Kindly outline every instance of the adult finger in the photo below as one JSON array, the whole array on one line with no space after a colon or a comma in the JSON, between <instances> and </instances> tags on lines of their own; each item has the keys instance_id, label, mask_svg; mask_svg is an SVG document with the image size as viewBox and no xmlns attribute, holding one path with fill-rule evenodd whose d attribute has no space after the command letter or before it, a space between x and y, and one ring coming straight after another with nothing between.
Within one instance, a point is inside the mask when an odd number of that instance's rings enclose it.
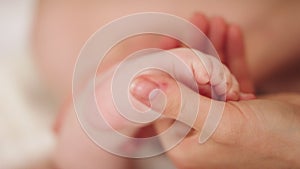
<instances>
[{"instance_id":1,"label":"adult finger","mask_svg":"<svg viewBox=\"0 0 300 169\"><path fill-rule=\"evenodd\" d=\"M232 73L236 76L236 78L240 84L241 91L246 92L250 92L248 93L254 92L254 87L248 68L246 59L245 54L244 40L240 29L238 26L232 25L228 28L226 47L227 64Z\"/></svg>"},{"instance_id":2,"label":"adult finger","mask_svg":"<svg viewBox=\"0 0 300 169\"><path fill-rule=\"evenodd\" d=\"M144 104L153 106L155 110L156 105L151 105L151 103L161 103L155 100L161 100L161 94L155 91L161 91L166 100L166 104L163 113L164 117L175 120L179 120L186 125L200 132L199 141L204 142L210 137L217 140L223 139L226 140L228 136L233 136L237 131L243 123L243 117L235 107L224 102L211 99L200 95L187 87L183 84L178 82L170 76L166 74L157 73L147 74L139 77L134 80L131 90L132 95L138 100L144 103ZM198 109L194 109L193 106L198 107ZM217 132L214 132L218 126ZM223 114L223 109L225 113ZM190 112L195 111L197 112Z\"/></svg>"},{"instance_id":3,"label":"adult finger","mask_svg":"<svg viewBox=\"0 0 300 169\"><path fill-rule=\"evenodd\" d=\"M208 35L209 38L212 42L217 51L222 62L225 63L226 61L226 59L224 55L225 43L227 32L227 25L224 20L223 18L219 17L215 17L211 19L209 28L210 27Z\"/></svg>"}]
</instances>

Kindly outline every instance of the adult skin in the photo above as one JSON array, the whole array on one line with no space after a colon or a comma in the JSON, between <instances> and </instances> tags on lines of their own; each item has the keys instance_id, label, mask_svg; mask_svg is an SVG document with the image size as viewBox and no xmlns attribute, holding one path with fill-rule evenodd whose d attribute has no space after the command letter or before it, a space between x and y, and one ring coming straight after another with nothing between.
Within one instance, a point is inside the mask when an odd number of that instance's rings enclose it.
<instances>
[{"instance_id":1,"label":"adult skin","mask_svg":"<svg viewBox=\"0 0 300 169\"><path fill-rule=\"evenodd\" d=\"M233 1L224 1L220 2L206 1L189 1L189 3L182 1L174 2L173 0L165 1L152 1L148 4L141 1L137 1L129 3L121 3L118 1L99 1L95 2L81 1L67 1L54 0L52 1L40 1L38 13L36 21L34 36L34 45L37 58L36 59L42 73L51 88L61 101L71 93L71 80L76 58L80 49L89 36L104 24L119 17L136 12L154 11L171 13L188 19L194 11L202 11L211 16L220 15L229 21L241 25L242 29L245 34L246 50L246 54L250 67L250 73L257 84L261 85L263 79L269 76L276 69L283 67L294 60L299 48L297 42L299 38L299 25L294 22L299 18L298 1L285 2L279 1L266 1L262 2L251 1L247 2ZM98 165L102 166L100 159L102 155L106 157L107 154L98 149L86 136L81 129L76 119L75 114L70 105L66 104L65 113L61 113L61 118L64 123L57 123L56 131L61 138L58 142L57 163L61 163L61 168L92 168ZM149 39L134 39L116 48L115 52L111 55L112 60L107 64L107 68L120 60L120 53L122 53L122 57L134 51L143 47L156 47L157 42L157 38ZM198 165L199 158L177 158L180 154L175 151L184 151L185 147L179 147L170 152L170 156L177 162L179 166L187 166L187 163ZM103 159L109 160L118 166L109 166L112 168L123 168L127 164L126 160L111 156ZM226 110L237 110L229 103ZM86 162L82 158L82 154L88 154ZM291 107L289 109L294 109L295 104L283 104ZM145 45L139 46L141 41L146 41ZM219 134L222 131L217 130L214 136ZM256 105L264 103L266 101L259 101ZM226 122L225 114L222 124ZM253 12L246 13L251 8ZM74 147L78 148L79 152L75 151ZM287 28L290 29L287 36ZM259 156L248 156L256 158ZM81 161L80 165L75 163ZM234 165L235 161L229 164ZM264 65L269 62L269 66ZM121 163L116 163L119 159ZM158 124L157 129L161 128ZM238 105L245 102L239 102ZM188 148L185 152L189 152ZM221 149L217 149L222 153Z\"/></svg>"},{"instance_id":2,"label":"adult skin","mask_svg":"<svg viewBox=\"0 0 300 169\"><path fill-rule=\"evenodd\" d=\"M167 152L167 154L178 168L186 169L211 168L231 168L229 169L247 168L251 169L258 168L280 169L285 168L299 168L300 164L298 159L300 154L300 94L285 93L263 96L257 99L242 101L232 101L226 102L222 118L217 129L210 139L203 144L198 144L199 134L202 129L203 123L212 103L216 101L210 99L202 96L195 92L191 94L190 98L199 97L199 109L198 116L193 127L194 130L178 145L173 149ZM162 73L157 73L138 79L134 86L140 90L131 90L136 98L147 104L148 95L153 88L155 86L166 94L167 104L163 115L171 119L159 121L155 123L157 132L162 132L171 125L173 121L179 113L181 100L178 86L174 79L167 75ZM172 139L161 137L162 142L165 146L170 145ZM140 91L144 89L148 91Z\"/></svg>"}]
</instances>

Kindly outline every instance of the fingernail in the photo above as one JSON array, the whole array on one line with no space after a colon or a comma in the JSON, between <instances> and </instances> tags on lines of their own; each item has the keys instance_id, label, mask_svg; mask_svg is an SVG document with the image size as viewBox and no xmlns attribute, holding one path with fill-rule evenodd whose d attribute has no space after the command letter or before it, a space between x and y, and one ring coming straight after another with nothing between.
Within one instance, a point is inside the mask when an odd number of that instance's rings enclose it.
<instances>
[{"instance_id":1,"label":"fingernail","mask_svg":"<svg viewBox=\"0 0 300 169\"><path fill-rule=\"evenodd\" d=\"M227 100L234 101L238 101L240 98L239 92L235 91L231 92L230 91L227 95L226 100L229 101Z\"/></svg>"},{"instance_id":2,"label":"fingernail","mask_svg":"<svg viewBox=\"0 0 300 169\"><path fill-rule=\"evenodd\" d=\"M156 99L156 97L160 92L160 90L159 89L155 89L151 91L149 95L149 100L153 100L155 97Z\"/></svg>"},{"instance_id":3,"label":"fingernail","mask_svg":"<svg viewBox=\"0 0 300 169\"><path fill-rule=\"evenodd\" d=\"M136 98L141 101L148 101L149 99L152 100L159 92L159 86L154 82L149 79L143 77L139 77L133 81L130 87L131 94Z\"/></svg>"},{"instance_id":4,"label":"fingernail","mask_svg":"<svg viewBox=\"0 0 300 169\"><path fill-rule=\"evenodd\" d=\"M240 95L241 100L247 100L256 99L256 96L252 93L245 93L241 92Z\"/></svg>"}]
</instances>

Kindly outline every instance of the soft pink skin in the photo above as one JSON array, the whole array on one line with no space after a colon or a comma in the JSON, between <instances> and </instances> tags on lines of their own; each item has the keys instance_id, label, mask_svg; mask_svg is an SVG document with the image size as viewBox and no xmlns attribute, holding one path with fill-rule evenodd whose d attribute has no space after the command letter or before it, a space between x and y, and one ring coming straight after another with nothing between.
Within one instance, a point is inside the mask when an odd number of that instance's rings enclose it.
<instances>
[{"instance_id":1,"label":"soft pink skin","mask_svg":"<svg viewBox=\"0 0 300 169\"><path fill-rule=\"evenodd\" d=\"M88 37L96 30L104 24L116 18L133 12L152 11L168 12L188 19L194 11L202 11L209 15L216 15L223 16L228 20L241 26L245 35L246 50L250 67L250 74L256 80L264 79L268 75L277 67L282 67L282 63L286 63L292 58L283 56L295 56L295 50L298 46L289 45L293 40L297 40L298 34L298 27L294 26L294 22L283 24L277 24L281 21L287 18L275 17L279 20L269 20L269 17L261 17L263 13L268 13L271 17L278 8L285 11L281 13L288 15L291 12L299 11L298 9L294 10L287 7L283 8L281 3L272 1L273 5L271 7L268 1L259 3L235 1L236 3L204 1L191 1L187 3L183 1L174 2L174 0L158 1L149 4L142 1L138 1L130 3L123 3L120 5L119 1L99 1L95 2L79 1L54 1L41 1L34 29L34 45L36 56L36 61L42 77L46 80L50 88L60 101L64 101L66 97L70 95L72 74L76 58L80 49ZM58 144L55 155L56 164L62 169L77 168L99 168L103 167L103 158L106 164L116 165L111 168L123 168L128 165L128 161L112 156L98 148L88 139L79 126L74 113L71 103L66 103L64 111L61 112L57 121L56 130L58 140ZM247 82L243 85L246 76L239 74L239 63L245 61L245 57L239 57L239 53L243 53L244 48L236 47L242 40L240 31L237 26L223 26L227 30L227 34L232 35L224 41L228 44L225 54L232 53L236 54L228 57L224 57L229 68L236 76L241 85L242 91L249 92L253 91L251 84ZM106 62L103 72L120 60L120 53L126 55L137 49L144 47L159 47L158 42L162 39L155 37L150 37L146 38L135 38L117 47L110 55L111 60ZM204 31L209 29L209 25L213 25L224 24L218 19L211 20L196 13L196 17L192 18L191 21ZM284 39L281 41L276 41L265 38L266 32L273 38ZM288 26L294 34L287 36L285 31ZM163 43L168 44L166 48L174 48L175 43ZM250 8L255 9L253 14L245 13ZM220 44L218 38L212 38L214 44ZM266 59L270 63L270 67L266 67L260 63L266 63ZM272 56L272 64L267 58L262 56ZM221 34L226 31L219 29L214 29ZM252 25L261 25L257 29L252 27ZM146 39L147 43L143 44L139 42ZM270 26L274 29L269 33ZM239 60L239 62L232 62L235 60ZM271 26L275 23L276 27ZM218 50L223 48L216 47ZM209 33L213 35L218 33ZM294 16L298 16L297 12Z\"/></svg>"},{"instance_id":2,"label":"soft pink skin","mask_svg":"<svg viewBox=\"0 0 300 169\"><path fill-rule=\"evenodd\" d=\"M190 93L192 99L198 96L200 108L195 122L193 127L195 130L185 137L182 142L174 148L166 153L178 168L188 169L209 168L207 169L224 168L230 168L234 169L245 168L253 169L268 168L272 169L291 168L299 168L300 164L298 158L300 151L300 95L289 93L266 96L261 99L256 99L236 102L230 101L225 103L222 119L218 125L217 129L208 141L200 145L198 143L199 135L202 130L203 122L209 111L212 100L202 96L195 92ZM168 100L164 113L164 115L171 119L163 119L155 123L155 127L158 133L163 131L171 125L173 121L181 112L177 111L180 105L180 93L176 82L171 78L165 75L159 74L147 74L139 83L136 87L140 85L147 86L155 84L158 86L168 86L163 88L159 87L165 94ZM145 101L146 96L141 91L132 93L141 100ZM171 144L170 138L161 137L161 141L166 147Z\"/></svg>"},{"instance_id":3,"label":"soft pink skin","mask_svg":"<svg viewBox=\"0 0 300 169\"><path fill-rule=\"evenodd\" d=\"M242 93L239 86L238 82L225 65L221 64L216 58L207 55L201 54L201 59L194 53L190 49L182 48L178 48L176 49L172 49L168 51L175 57L181 60L193 74L199 88L199 93L203 95L211 96L211 85L217 86L219 90L219 94L225 94L228 101L235 101L255 98L253 94L247 93ZM132 123L128 123L126 119L120 115L115 107L112 96L111 89L113 74L115 67L112 68L99 76L105 77L96 83L96 96L98 103L98 107L102 114L104 119L115 129L121 129L127 126L132 126ZM150 87L148 88L144 86L140 88L143 90L147 89L146 94L147 98L151 91L155 89L155 86ZM138 91L139 89L134 88L135 84L135 80L132 85L132 90ZM181 72L177 72L176 77L182 76L186 76L188 75L177 74ZM96 123L93 117L89 118L92 123ZM151 75L151 70L146 72ZM144 72L141 76L145 76ZM226 85L220 85L225 83L226 81ZM211 79L214 79L212 83ZM184 84L188 86L190 84Z\"/></svg>"},{"instance_id":4,"label":"soft pink skin","mask_svg":"<svg viewBox=\"0 0 300 169\"><path fill-rule=\"evenodd\" d=\"M104 1L90 2L70 1L66 0L62 1L55 0L53 1L41 1L36 15L35 24L33 31L33 39L36 56L36 60L41 71L41 75L46 81L53 93L58 96L61 100L70 94L72 76L74 65L80 49L89 36L102 26L112 20L125 15L136 12L154 11L170 13L188 19L197 11L204 12L207 16L196 16L191 21L197 25L205 32L211 25L218 25L221 29L213 29L214 33L206 32L211 35L224 33L223 27L230 34L236 34L238 37L236 26L224 26L221 18L216 16L222 16L227 21L240 26L243 31L245 44L245 54L251 76L257 85L262 79L264 80L276 70L283 67L294 60L299 52L297 43L300 38L299 27L292 19L299 17L298 1L290 2L286 4L281 1L251 1L247 2L233 1L229 3L227 1L221 2L193 0L188 3L180 1L168 0L162 2L157 0L150 3L145 3L142 1L134 1L120 5L118 1ZM126 43L126 49L123 44L115 50L108 65L112 64L120 59L119 52L128 54L135 50L140 44L135 39ZM155 47L160 38L152 38L142 47ZM213 37L212 40L216 45L225 38L217 38ZM236 46L241 43L234 43L228 38L225 44ZM232 72L239 78L239 72L227 65ZM230 56L228 64L235 64L234 59ZM240 50L240 47L233 48L227 47L233 50ZM207 20L208 16L214 18L208 22ZM220 50L225 49L217 45ZM283 12L277 13L278 9ZM286 33L286 28L290 29ZM273 38L264 38L267 36ZM264 65L269 62L268 66ZM293 17L286 17L290 15Z\"/></svg>"},{"instance_id":5,"label":"soft pink skin","mask_svg":"<svg viewBox=\"0 0 300 169\"><path fill-rule=\"evenodd\" d=\"M54 156L55 165L61 169L66 169L70 168L75 169L83 169L81 168L90 169L94 169L97 167L104 167L108 169L121 169L129 167L128 159L122 158L108 153L100 148L88 138L86 134L82 129L77 120L75 113L72 108L68 108L64 110L64 114L61 120L63 124L60 124L59 130L57 128L58 136L58 140L56 150ZM70 107L69 105L66 106Z\"/></svg>"}]
</instances>

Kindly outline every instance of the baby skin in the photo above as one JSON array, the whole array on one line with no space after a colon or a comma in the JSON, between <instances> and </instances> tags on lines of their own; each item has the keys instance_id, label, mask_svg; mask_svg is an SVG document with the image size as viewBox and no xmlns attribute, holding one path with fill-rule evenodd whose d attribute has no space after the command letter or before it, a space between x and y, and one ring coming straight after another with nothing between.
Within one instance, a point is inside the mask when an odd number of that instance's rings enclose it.
<instances>
[{"instance_id":1,"label":"baby skin","mask_svg":"<svg viewBox=\"0 0 300 169\"><path fill-rule=\"evenodd\" d=\"M225 96L226 101L234 101L252 99L256 97L252 94L253 90L251 82L247 77L247 71L240 71L246 63L245 62L243 51L243 40L240 32L238 26L229 25L221 18L213 18L209 20L203 15L201 13L197 13L191 18L191 22L204 32L213 43L220 57L220 60L216 57L205 54L196 50L192 50L181 46L179 42L170 38L164 38L161 42L161 49L169 49L166 51L174 57L161 66L169 68L173 77L178 77L175 79L184 85L190 86L190 82L186 78L189 74L184 73L174 60L180 60L184 63L186 68L191 72L194 79L197 84L199 94L212 98L212 88L218 96ZM114 100L109 89L113 79L113 73L106 73L105 78L98 82L96 93L97 101L105 120L115 129L121 129L130 124L126 122L123 116L119 114L115 107ZM155 74L155 77L160 79L170 75L168 75L161 71L155 71L149 70L137 76L133 81L130 88L131 94L138 100L150 107L149 99L151 92L157 89L163 90L165 87L162 79L160 84L153 83L156 81L147 75L151 74ZM154 57L155 53L154 53L129 60L126 64L137 65L142 64L143 61L147 60L147 57ZM237 77L235 77L228 67L230 67L236 71ZM158 58L157 62L162 62L165 56L161 55ZM235 58L234 62L238 62L241 64L230 64ZM117 67L113 67L108 72L112 72ZM233 49L236 47L240 47L242 49ZM233 43L233 45L225 44L227 43ZM91 117L92 122L94 118ZM175 67L177 69L171 69Z\"/></svg>"},{"instance_id":2,"label":"baby skin","mask_svg":"<svg viewBox=\"0 0 300 169\"><path fill-rule=\"evenodd\" d=\"M200 53L200 57L194 53L191 49L183 48L178 41L168 38L164 38L161 42L161 48L166 50L177 58L181 60L191 72L198 86L200 94L211 97L211 88L214 87L219 95L225 95L227 101L251 99L255 97L252 93L253 89L251 82L248 78L247 71L240 72L241 68L245 69L245 62L243 44L243 39L240 31L237 26L227 24L222 18L216 18L208 19L200 13L196 13L191 19L192 23L205 33L212 42L216 49L220 57L221 62L212 56ZM130 160L112 155L94 145L92 141L85 135L77 121L74 111L70 103L62 111L57 121L55 128L58 135L58 145L55 160L58 167L62 169L73 168L94 168L101 167L105 163L106 168L125 168L125 166L130 166ZM115 129L124 129L130 125L118 112L114 106L113 99L110 90L113 76L107 76L96 84L96 98L105 120ZM169 75L159 71L150 72L149 71L136 77L131 84L130 91L134 98L149 106L149 94L155 89L165 90L166 86L163 83L157 84L153 78L163 78ZM145 126L132 135L139 136L139 133L147 133L149 126ZM153 82L151 86L140 87L145 81L149 82ZM85 160L76 161L82 154L85 154ZM92 123L100 123L94 120L92 116L90 119ZM178 76L183 76L178 72L173 72ZM114 68L112 68L103 73L105 74ZM105 162L101 159L108 159ZM181 83L185 84L184 79ZM155 76L148 76L152 74Z\"/></svg>"},{"instance_id":3,"label":"baby skin","mask_svg":"<svg viewBox=\"0 0 300 169\"><path fill-rule=\"evenodd\" d=\"M249 93L244 93L240 91L239 84L236 79L231 73L227 67L214 57L195 50L192 50L185 48L170 49L166 52L158 52L132 58L129 59L126 63L127 67L123 68L118 75L114 74L114 69L119 67L113 67L109 70L97 81L96 90L96 96L99 109L103 118L101 122L93 115L87 115L90 123L99 128L99 130L108 129L111 127L118 130L130 129L131 136L132 132L132 127L138 128L145 127L144 122L139 126L135 125L128 120L124 118L124 115L130 119L133 115L128 115L134 111L132 108L123 108L127 101L123 99L132 98L131 102L132 104L127 104L127 107L135 106L135 108L142 107L138 102L141 102L145 105L160 113L164 113L156 107L163 107L159 104L165 104L161 101L156 102L159 105L153 105L153 99L154 95L153 93L158 90L163 91L168 90L168 86L164 83L164 79L172 77L176 77L176 79L180 84L188 87L202 95L218 100L236 101L254 98L253 94ZM169 74L159 70L148 70L143 72L134 79L129 89L124 88L119 85L127 86L125 83L113 81L118 78L129 78L126 73L130 66L141 65L146 62L150 62L148 58L159 68L166 70ZM174 95L180 95L180 92L184 92L183 89L171 89L174 90ZM127 94L126 90L131 90L132 97L121 97ZM182 100L184 102L189 102L188 100L194 98L191 96L187 96L186 101ZM115 82L120 87L110 89L114 84ZM168 103L168 99L174 99L172 98L165 98L166 105ZM120 91L113 95L114 90ZM180 63L185 66L184 68L180 67ZM121 109L118 104L123 104ZM86 111L89 111L89 106L87 106ZM118 98L124 98L120 101L115 101L120 99ZM140 110L145 110L145 108L140 108ZM105 125L100 125L99 123L103 123ZM107 122L110 126L106 126ZM155 83L156 80L160 83Z\"/></svg>"}]
</instances>

